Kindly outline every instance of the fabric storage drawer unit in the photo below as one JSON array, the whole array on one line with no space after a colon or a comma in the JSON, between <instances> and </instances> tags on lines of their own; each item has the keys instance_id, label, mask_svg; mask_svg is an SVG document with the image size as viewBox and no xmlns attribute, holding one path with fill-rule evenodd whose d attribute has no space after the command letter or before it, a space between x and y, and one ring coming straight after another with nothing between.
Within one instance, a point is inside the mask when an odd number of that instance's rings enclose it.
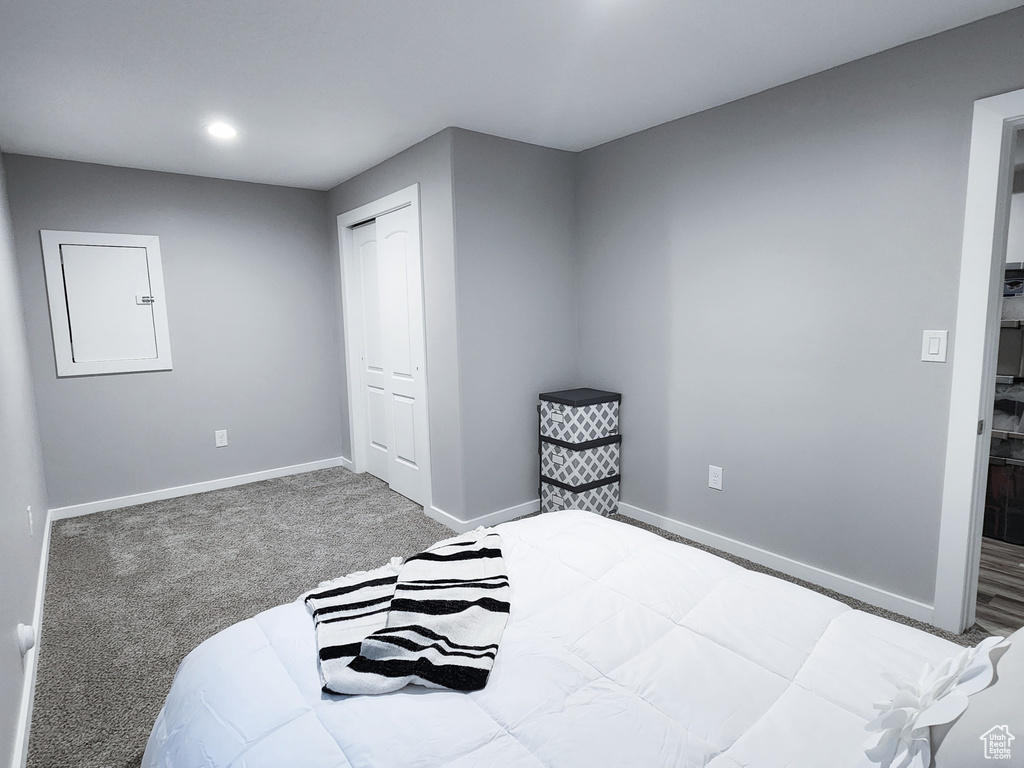
<instances>
[{"instance_id":1,"label":"fabric storage drawer unit","mask_svg":"<svg viewBox=\"0 0 1024 768\"><path fill-rule=\"evenodd\" d=\"M620 473L619 394L590 388L581 388L540 394L539 406L540 502L541 513L562 509L582 509L605 515L613 514L618 510Z\"/></svg>"},{"instance_id":2,"label":"fabric storage drawer unit","mask_svg":"<svg viewBox=\"0 0 1024 768\"><path fill-rule=\"evenodd\" d=\"M561 442L557 443L541 439L541 474L544 478L558 482L570 487L580 486L606 479L619 473L620 436L615 435L597 442L603 443L592 447L576 447Z\"/></svg>"},{"instance_id":3,"label":"fabric storage drawer unit","mask_svg":"<svg viewBox=\"0 0 1024 768\"><path fill-rule=\"evenodd\" d=\"M619 502L619 483L617 476L614 480L583 490L573 491L559 484L543 480L541 484L541 512L547 512L565 509L578 509L594 512L605 516L616 513Z\"/></svg>"},{"instance_id":4,"label":"fabric storage drawer unit","mask_svg":"<svg viewBox=\"0 0 1024 768\"><path fill-rule=\"evenodd\" d=\"M540 415L541 436L573 444L583 443L596 439L618 434L619 408L620 395L595 389L583 388L541 394ZM614 400L589 401L602 397L614 397Z\"/></svg>"}]
</instances>

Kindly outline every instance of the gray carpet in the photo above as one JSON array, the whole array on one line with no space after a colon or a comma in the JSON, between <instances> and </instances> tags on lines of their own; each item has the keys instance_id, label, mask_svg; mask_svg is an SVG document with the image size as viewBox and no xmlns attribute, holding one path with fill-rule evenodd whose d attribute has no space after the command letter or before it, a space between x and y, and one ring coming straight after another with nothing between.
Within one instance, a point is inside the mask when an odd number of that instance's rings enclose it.
<instances>
[{"instance_id":1,"label":"gray carpet","mask_svg":"<svg viewBox=\"0 0 1024 768\"><path fill-rule=\"evenodd\" d=\"M381 565L394 555L408 556L454 533L424 515L421 508L369 475L355 475L341 468L321 471L54 522L52 531L36 694L29 744L29 768L125 768L139 764L150 731L180 660L205 638L262 610L292 600L322 580Z\"/></svg>"},{"instance_id":2,"label":"gray carpet","mask_svg":"<svg viewBox=\"0 0 1024 768\"><path fill-rule=\"evenodd\" d=\"M322 580L383 564L394 555L408 556L453 533L424 515L421 508L369 475L355 475L341 468L316 472L60 521L53 524L36 693L29 748L28 768L133 768L139 765L148 735L180 660L201 641L233 623L290 600ZM962 644L974 644L987 633L977 628L955 636L812 585L798 582L850 605L934 632ZM616 519L701 548L753 569L786 578L790 577L625 517Z\"/></svg>"}]
</instances>

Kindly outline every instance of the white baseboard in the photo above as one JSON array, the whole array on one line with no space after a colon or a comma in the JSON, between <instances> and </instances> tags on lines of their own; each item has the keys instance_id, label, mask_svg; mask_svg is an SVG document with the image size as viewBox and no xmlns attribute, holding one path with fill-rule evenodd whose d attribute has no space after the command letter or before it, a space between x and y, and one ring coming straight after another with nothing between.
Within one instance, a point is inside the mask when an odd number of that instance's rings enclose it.
<instances>
[{"instance_id":1,"label":"white baseboard","mask_svg":"<svg viewBox=\"0 0 1024 768\"><path fill-rule=\"evenodd\" d=\"M341 456L339 459L341 464L339 465L352 472L355 472L355 464L353 460L347 457Z\"/></svg>"},{"instance_id":2,"label":"white baseboard","mask_svg":"<svg viewBox=\"0 0 1024 768\"><path fill-rule=\"evenodd\" d=\"M423 509L426 515L452 529L457 533L461 533L473 530L480 526L489 527L538 511L539 505L539 500L535 499L530 501L465 521L459 519L433 505Z\"/></svg>"},{"instance_id":3,"label":"white baseboard","mask_svg":"<svg viewBox=\"0 0 1024 768\"><path fill-rule=\"evenodd\" d=\"M168 499L270 479L344 465L347 460L341 456L317 461L266 470L148 492L51 509L48 516L52 520L56 520L85 515L155 501Z\"/></svg>"},{"instance_id":4,"label":"white baseboard","mask_svg":"<svg viewBox=\"0 0 1024 768\"><path fill-rule=\"evenodd\" d=\"M35 631L36 643L23 659L24 678L11 764L12 768L23 768L27 765L29 737L34 698L39 652L42 636L42 622L46 582L48 566L51 525L51 517L47 514L44 524L32 624Z\"/></svg>"},{"instance_id":5,"label":"white baseboard","mask_svg":"<svg viewBox=\"0 0 1024 768\"><path fill-rule=\"evenodd\" d=\"M878 607L927 623L932 623L934 610L932 606L778 554L628 504L619 503L619 513L640 521L648 523L684 537L819 585Z\"/></svg>"}]
</instances>

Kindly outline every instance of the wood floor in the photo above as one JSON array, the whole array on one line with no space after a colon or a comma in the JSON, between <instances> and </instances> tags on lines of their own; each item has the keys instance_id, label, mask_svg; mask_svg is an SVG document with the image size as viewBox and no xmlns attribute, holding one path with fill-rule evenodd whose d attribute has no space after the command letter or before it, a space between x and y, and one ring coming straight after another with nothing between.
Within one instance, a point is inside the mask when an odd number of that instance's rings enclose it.
<instances>
[{"instance_id":1,"label":"wood floor","mask_svg":"<svg viewBox=\"0 0 1024 768\"><path fill-rule=\"evenodd\" d=\"M1024 546L1011 544L983 536L979 573L979 583L976 613L977 623L994 634L1007 635L1024 625Z\"/></svg>"}]
</instances>

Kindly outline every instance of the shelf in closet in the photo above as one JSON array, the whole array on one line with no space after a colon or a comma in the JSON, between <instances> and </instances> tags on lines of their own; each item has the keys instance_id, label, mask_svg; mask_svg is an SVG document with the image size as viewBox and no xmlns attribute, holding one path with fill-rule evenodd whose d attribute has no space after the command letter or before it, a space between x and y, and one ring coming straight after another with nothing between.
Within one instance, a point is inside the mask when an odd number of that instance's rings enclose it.
<instances>
[{"instance_id":1,"label":"shelf in closet","mask_svg":"<svg viewBox=\"0 0 1024 768\"><path fill-rule=\"evenodd\" d=\"M989 465L1003 466L1005 465L1012 466L1024 466L1024 459L1014 459L1012 458L989 456Z\"/></svg>"},{"instance_id":2,"label":"shelf in closet","mask_svg":"<svg viewBox=\"0 0 1024 768\"><path fill-rule=\"evenodd\" d=\"M993 429L992 428L991 433L992 438L999 439L1019 439L1024 440L1024 433Z\"/></svg>"}]
</instances>

